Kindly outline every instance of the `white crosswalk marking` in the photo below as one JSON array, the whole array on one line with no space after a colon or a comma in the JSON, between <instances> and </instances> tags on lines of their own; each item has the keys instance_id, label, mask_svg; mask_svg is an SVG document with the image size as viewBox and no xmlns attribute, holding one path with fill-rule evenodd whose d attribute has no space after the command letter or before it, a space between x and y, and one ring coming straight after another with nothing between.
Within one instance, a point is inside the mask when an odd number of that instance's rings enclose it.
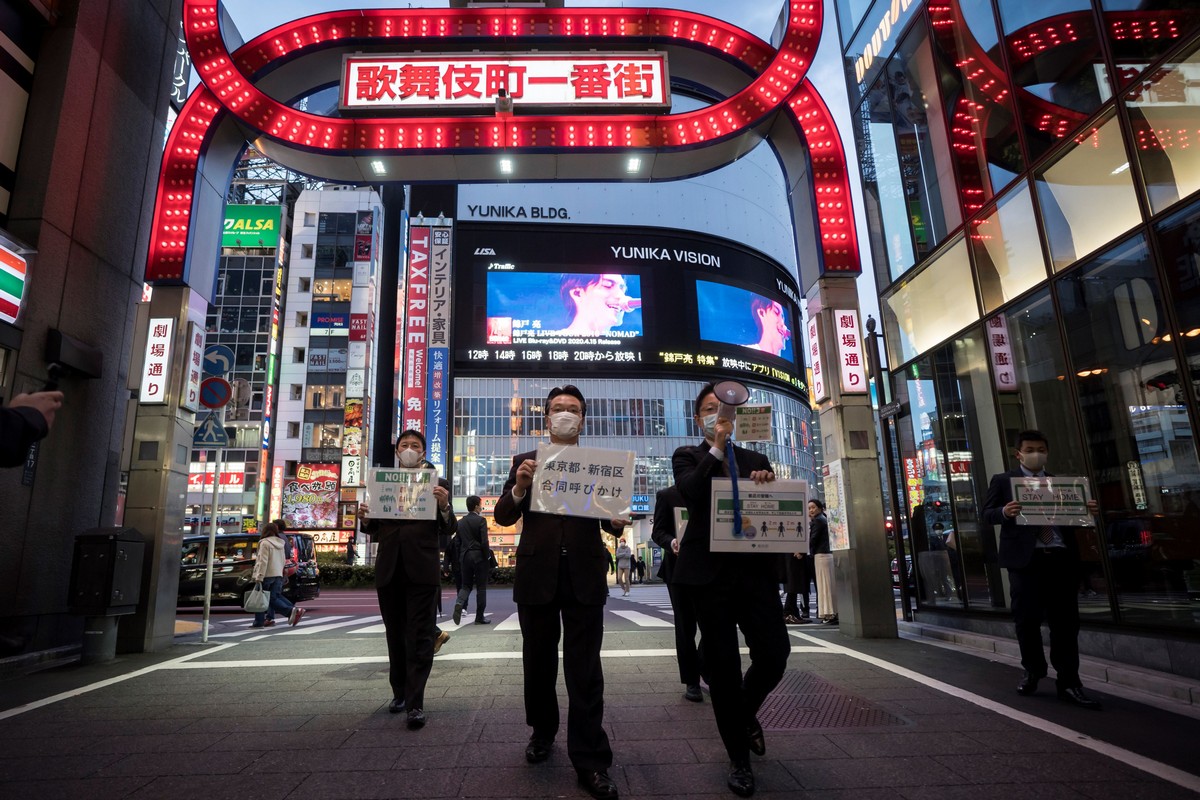
<instances>
[{"instance_id":1,"label":"white crosswalk marking","mask_svg":"<svg viewBox=\"0 0 1200 800\"><path fill-rule=\"evenodd\" d=\"M662 627L669 628L674 626L674 623L654 616L635 611L613 610L613 614L617 615L634 623L641 627Z\"/></svg>"},{"instance_id":2,"label":"white crosswalk marking","mask_svg":"<svg viewBox=\"0 0 1200 800\"><path fill-rule=\"evenodd\" d=\"M353 618L348 615L321 617L319 621L315 620L308 626L302 628L296 627L287 627L283 630L275 630L244 640L248 642L274 636L310 634L348 625L360 624L364 622L381 619L381 617L366 618L360 617ZM327 625L337 620L351 620L348 622L344 622L332 625ZM286 625L286 619L281 619L276 623Z\"/></svg>"},{"instance_id":3,"label":"white crosswalk marking","mask_svg":"<svg viewBox=\"0 0 1200 800\"><path fill-rule=\"evenodd\" d=\"M518 614L514 613L498 624L494 625L492 629L498 631L520 630Z\"/></svg>"}]
</instances>

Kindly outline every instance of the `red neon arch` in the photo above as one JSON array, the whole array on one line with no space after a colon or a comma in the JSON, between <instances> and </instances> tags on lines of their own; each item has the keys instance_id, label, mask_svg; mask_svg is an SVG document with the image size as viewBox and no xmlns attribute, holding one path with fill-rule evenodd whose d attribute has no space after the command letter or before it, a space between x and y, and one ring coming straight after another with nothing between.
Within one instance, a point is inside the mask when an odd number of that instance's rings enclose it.
<instances>
[{"instance_id":1,"label":"red neon arch","mask_svg":"<svg viewBox=\"0 0 1200 800\"><path fill-rule=\"evenodd\" d=\"M370 10L322 14L288 23L229 53L220 32L217 0L184 0L184 26L189 50L204 83L189 99L169 137L160 176L146 276L151 281L182 280L198 173L210 132L227 113L247 127L290 146L346 156L383 150L404 155L501 147L578 153L616 148L652 148L662 151L703 147L736 136L780 110L788 113L808 144L814 163L814 186L821 209L819 224L826 271L859 272L845 159L832 117L805 75L820 38L823 15L821 2L793 0L784 37L778 50L726 23L689 12L648 9L524 9ZM633 38L695 47L722 55L756 76L746 88L721 102L697 111L673 115L509 117L503 120L474 117L351 119L325 117L289 108L257 88L254 78L281 61L337 41L410 46L433 39L469 43L480 40L493 44L585 42L589 46L612 46Z\"/></svg>"}]
</instances>

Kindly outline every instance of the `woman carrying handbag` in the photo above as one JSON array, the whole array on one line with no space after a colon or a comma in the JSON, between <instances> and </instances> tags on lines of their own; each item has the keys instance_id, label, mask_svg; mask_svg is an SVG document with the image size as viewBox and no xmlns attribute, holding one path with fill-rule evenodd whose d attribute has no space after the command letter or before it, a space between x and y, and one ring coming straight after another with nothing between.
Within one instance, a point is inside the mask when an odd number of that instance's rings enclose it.
<instances>
[{"instance_id":1,"label":"woman carrying handbag","mask_svg":"<svg viewBox=\"0 0 1200 800\"><path fill-rule=\"evenodd\" d=\"M263 589L270 594L269 606L266 611L255 613L253 628L271 627L275 624L274 617L275 611L288 616L289 625L297 625L305 613L304 609L294 605L282 595L284 580L283 576L285 561L285 542L279 534L279 527L274 523L267 523L262 528L252 579L263 584Z\"/></svg>"}]
</instances>

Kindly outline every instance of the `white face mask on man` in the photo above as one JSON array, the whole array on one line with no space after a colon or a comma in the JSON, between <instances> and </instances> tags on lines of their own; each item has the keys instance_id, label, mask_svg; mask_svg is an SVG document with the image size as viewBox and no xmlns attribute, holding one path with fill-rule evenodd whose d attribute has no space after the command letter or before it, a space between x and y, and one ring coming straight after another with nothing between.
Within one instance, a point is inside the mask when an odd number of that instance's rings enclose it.
<instances>
[{"instance_id":1,"label":"white face mask on man","mask_svg":"<svg viewBox=\"0 0 1200 800\"><path fill-rule=\"evenodd\" d=\"M557 438L564 439L569 439L574 437L579 433L582 419L580 415L565 411L551 414L549 418L550 425L549 429L551 434Z\"/></svg>"},{"instance_id":2,"label":"white face mask on man","mask_svg":"<svg viewBox=\"0 0 1200 800\"><path fill-rule=\"evenodd\" d=\"M422 459L421 452L411 449L404 449L399 451L398 457L401 466L407 468L413 468L419 465Z\"/></svg>"},{"instance_id":3,"label":"white face mask on man","mask_svg":"<svg viewBox=\"0 0 1200 800\"><path fill-rule=\"evenodd\" d=\"M1018 457L1023 466L1031 472L1040 472L1044 467L1047 461L1048 454L1044 452L1019 452Z\"/></svg>"},{"instance_id":4,"label":"white face mask on man","mask_svg":"<svg viewBox=\"0 0 1200 800\"><path fill-rule=\"evenodd\" d=\"M715 413L702 417L702 427L704 435L707 440L715 440L715 431L719 415Z\"/></svg>"}]
</instances>

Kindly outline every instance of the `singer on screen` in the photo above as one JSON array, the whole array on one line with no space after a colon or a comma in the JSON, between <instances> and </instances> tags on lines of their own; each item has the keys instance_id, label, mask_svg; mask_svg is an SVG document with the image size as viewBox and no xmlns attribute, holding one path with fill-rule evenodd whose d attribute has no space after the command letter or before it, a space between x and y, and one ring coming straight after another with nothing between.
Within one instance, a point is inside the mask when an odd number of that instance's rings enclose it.
<instances>
[{"instance_id":1,"label":"singer on screen","mask_svg":"<svg viewBox=\"0 0 1200 800\"><path fill-rule=\"evenodd\" d=\"M620 274L577 274L567 273L562 276L560 294L570 316L570 324L561 332L568 335L588 336L606 334L623 323L625 314L641 308L641 299L628 296L626 279Z\"/></svg>"},{"instance_id":2,"label":"singer on screen","mask_svg":"<svg viewBox=\"0 0 1200 800\"><path fill-rule=\"evenodd\" d=\"M751 304L751 312L760 336L758 341L746 346L781 357L791 336L791 331L788 326L782 304L754 295Z\"/></svg>"}]
</instances>

